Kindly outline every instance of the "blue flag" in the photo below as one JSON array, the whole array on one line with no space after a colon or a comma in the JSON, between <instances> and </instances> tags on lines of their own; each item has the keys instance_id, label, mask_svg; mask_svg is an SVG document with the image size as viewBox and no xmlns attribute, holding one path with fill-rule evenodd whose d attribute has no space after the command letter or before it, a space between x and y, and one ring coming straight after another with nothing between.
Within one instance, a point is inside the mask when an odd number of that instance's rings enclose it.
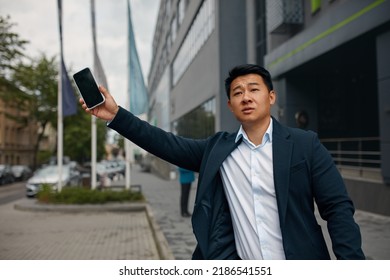
<instances>
[{"instance_id":1,"label":"blue flag","mask_svg":"<svg viewBox=\"0 0 390 280\"><path fill-rule=\"evenodd\" d=\"M68 75L66 69L63 59L61 59L61 69L62 95L62 101L63 117L73 115L77 113L77 101Z\"/></svg>"},{"instance_id":2,"label":"blue flag","mask_svg":"<svg viewBox=\"0 0 390 280\"><path fill-rule=\"evenodd\" d=\"M77 101L68 75L66 69L63 57L63 50L62 27L62 0L57 0L58 6L59 25L60 45L60 49L61 71L60 69L61 75L61 92L60 92L62 99L62 113L63 117L73 115L77 113ZM57 105L60 106L60 104Z\"/></svg>"},{"instance_id":3,"label":"blue flag","mask_svg":"<svg viewBox=\"0 0 390 280\"><path fill-rule=\"evenodd\" d=\"M134 115L139 115L147 112L148 108L148 95L144 80L140 63L136 47L135 40L131 18L130 4L127 0L128 10L128 44L129 68L129 72L128 81L129 85L128 90L129 90L130 110Z\"/></svg>"}]
</instances>

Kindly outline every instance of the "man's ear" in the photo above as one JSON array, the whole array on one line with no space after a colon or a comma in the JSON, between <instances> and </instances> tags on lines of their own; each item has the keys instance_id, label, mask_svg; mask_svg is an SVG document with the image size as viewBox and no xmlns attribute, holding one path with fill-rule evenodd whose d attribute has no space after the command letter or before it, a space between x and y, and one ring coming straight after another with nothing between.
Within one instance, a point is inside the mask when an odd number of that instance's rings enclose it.
<instances>
[{"instance_id":1,"label":"man's ear","mask_svg":"<svg viewBox=\"0 0 390 280\"><path fill-rule=\"evenodd\" d=\"M228 107L231 111L232 113L233 111L232 106L229 98L227 102Z\"/></svg>"},{"instance_id":2,"label":"man's ear","mask_svg":"<svg viewBox=\"0 0 390 280\"><path fill-rule=\"evenodd\" d=\"M275 90L271 90L269 96L270 100L270 104L272 105L275 104L276 100L276 94Z\"/></svg>"}]
</instances>

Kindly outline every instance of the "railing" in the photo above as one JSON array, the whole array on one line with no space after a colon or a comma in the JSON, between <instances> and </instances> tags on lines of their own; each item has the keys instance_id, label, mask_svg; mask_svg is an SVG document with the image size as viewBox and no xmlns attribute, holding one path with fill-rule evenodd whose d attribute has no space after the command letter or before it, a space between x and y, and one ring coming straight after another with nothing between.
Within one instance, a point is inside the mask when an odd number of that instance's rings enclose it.
<instances>
[{"instance_id":1,"label":"railing","mask_svg":"<svg viewBox=\"0 0 390 280\"><path fill-rule=\"evenodd\" d=\"M380 141L379 137L364 137L360 138L335 138L321 139L321 141L331 154L337 166L344 177L352 177L355 179L363 179L380 181L382 180L381 173L381 164Z\"/></svg>"}]
</instances>

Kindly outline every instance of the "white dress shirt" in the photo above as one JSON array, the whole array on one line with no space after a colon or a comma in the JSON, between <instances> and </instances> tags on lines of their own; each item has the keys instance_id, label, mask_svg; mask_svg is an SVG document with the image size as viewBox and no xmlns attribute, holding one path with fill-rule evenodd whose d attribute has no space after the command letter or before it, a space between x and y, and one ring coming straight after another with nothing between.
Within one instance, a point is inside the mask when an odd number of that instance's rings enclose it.
<instances>
[{"instance_id":1,"label":"white dress shirt","mask_svg":"<svg viewBox=\"0 0 390 280\"><path fill-rule=\"evenodd\" d=\"M272 138L272 117L270 123L260 145L256 146L249 140L244 130L241 126L236 139L236 143L242 136L243 140L239 145L226 159L223 163L220 169L224 187L231 213L237 251L241 259L263 259L267 260L276 259L285 259L282 241L273 175Z\"/></svg>"}]
</instances>

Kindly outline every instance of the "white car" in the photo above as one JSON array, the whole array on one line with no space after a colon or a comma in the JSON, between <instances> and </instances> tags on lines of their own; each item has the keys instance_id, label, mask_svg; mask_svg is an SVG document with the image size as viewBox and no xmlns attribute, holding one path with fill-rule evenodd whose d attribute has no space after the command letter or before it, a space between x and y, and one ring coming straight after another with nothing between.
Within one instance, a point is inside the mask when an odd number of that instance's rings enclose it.
<instances>
[{"instance_id":1,"label":"white car","mask_svg":"<svg viewBox=\"0 0 390 280\"><path fill-rule=\"evenodd\" d=\"M26 186L26 193L27 197L35 197L43 185L49 185L56 191L58 187L59 180L58 167L57 165L48 165L36 171L32 177L27 181ZM81 177L80 172L75 169L72 165L66 164L68 165L63 165L62 170L62 187L73 186L77 186L81 184Z\"/></svg>"}]
</instances>

